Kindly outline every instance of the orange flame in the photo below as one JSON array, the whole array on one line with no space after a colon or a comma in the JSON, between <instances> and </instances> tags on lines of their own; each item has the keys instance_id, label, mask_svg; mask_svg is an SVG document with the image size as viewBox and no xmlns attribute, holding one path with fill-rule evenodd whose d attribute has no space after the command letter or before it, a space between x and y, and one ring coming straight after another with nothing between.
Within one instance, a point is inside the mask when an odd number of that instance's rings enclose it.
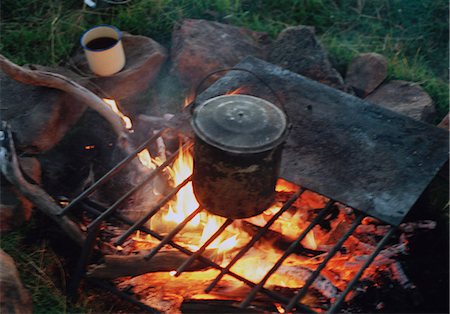
<instances>
[{"instance_id":1,"label":"orange flame","mask_svg":"<svg viewBox=\"0 0 450 314\"><path fill-rule=\"evenodd\" d=\"M190 103L191 104L194 100L195 95L194 92L190 93L187 97L186 96L183 102L183 108L187 107Z\"/></svg>"},{"instance_id":2,"label":"orange flame","mask_svg":"<svg viewBox=\"0 0 450 314\"><path fill-rule=\"evenodd\" d=\"M317 249L317 244L314 235L313 230L311 230L306 236L302 242L302 243L306 248L313 249L313 250Z\"/></svg>"},{"instance_id":3,"label":"orange flame","mask_svg":"<svg viewBox=\"0 0 450 314\"><path fill-rule=\"evenodd\" d=\"M247 89L244 87L239 87L235 89L226 93L225 95L232 95L241 94Z\"/></svg>"},{"instance_id":4,"label":"orange flame","mask_svg":"<svg viewBox=\"0 0 450 314\"><path fill-rule=\"evenodd\" d=\"M109 99L105 98L102 100L121 118L125 124L125 126L127 129L131 129L132 128L132 124L131 119L123 114L119 109L116 103L113 99Z\"/></svg>"},{"instance_id":5,"label":"orange flame","mask_svg":"<svg viewBox=\"0 0 450 314\"><path fill-rule=\"evenodd\" d=\"M285 312L284 308L279 304L275 304L276 307L278 312L281 314L284 314Z\"/></svg>"},{"instance_id":6,"label":"orange flame","mask_svg":"<svg viewBox=\"0 0 450 314\"><path fill-rule=\"evenodd\" d=\"M269 240L260 239L230 270L254 282L260 281L273 266L280 257L282 253L272 245ZM193 191L192 183L190 182L180 189L172 201L150 220L150 229L163 233L182 221L199 206ZM193 218L174 240L196 252L220 227L227 220L204 211ZM239 223L235 222L227 227L207 248L207 253L209 257L222 266L226 266L233 257L234 253L250 241L251 235L240 228ZM295 255L289 255L283 264L285 274L274 273L265 284L285 287L300 288L304 282L302 278L298 278L298 266L307 267L313 267L318 264L318 260ZM307 224L307 210L301 210L291 211L287 210L277 219L270 229L283 235L289 240L294 239L302 232ZM192 174L193 168L193 158L189 151L180 150L179 155L171 167L166 168L174 186L178 186ZM326 202L325 198L312 192L305 192L295 203L298 209L322 208ZM302 243L305 248L316 249L322 244L326 238L321 230L315 228L308 233ZM257 226L262 226L275 214L280 210L280 203L276 203L260 215L245 220ZM150 152L146 149L137 154L140 161L148 169L153 169L162 164L161 158L150 156ZM348 257L337 257L329 261L334 271L342 269L345 278L349 278L354 271L349 269L344 264ZM291 193L298 190L299 186L279 178L275 190L280 193ZM104 99L105 103L123 120L127 128L131 130L132 124L130 119L121 113L114 100ZM189 277L205 280L212 280L217 274L211 270L189 273ZM141 236L138 230L133 239L140 243L144 242L152 244L153 238L146 234ZM244 90L242 87L227 93L227 95L241 94ZM191 103L193 99L193 95L185 99L185 106ZM171 277L175 276L175 270L163 275ZM276 305L279 313L284 313L282 306ZM342 283L336 282L337 288L342 288ZM89 149L95 148L89 145L84 148Z\"/></svg>"},{"instance_id":7,"label":"orange flame","mask_svg":"<svg viewBox=\"0 0 450 314\"><path fill-rule=\"evenodd\" d=\"M180 189L172 203L169 206L169 210L163 220L174 222L178 224L182 221L198 207L199 205L193 193L192 183L190 182ZM192 155L184 153L180 148L178 157L175 161L170 172L175 186L179 185L191 175L193 167L193 160ZM200 222L200 216L198 215L188 224L191 226L198 226Z\"/></svg>"},{"instance_id":8,"label":"orange flame","mask_svg":"<svg viewBox=\"0 0 450 314\"><path fill-rule=\"evenodd\" d=\"M143 150L137 154L138 156L138 158L142 165L149 169L156 169L156 167L155 163L151 157L149 151L146 149Z\"/></svg>"}]
</instances>

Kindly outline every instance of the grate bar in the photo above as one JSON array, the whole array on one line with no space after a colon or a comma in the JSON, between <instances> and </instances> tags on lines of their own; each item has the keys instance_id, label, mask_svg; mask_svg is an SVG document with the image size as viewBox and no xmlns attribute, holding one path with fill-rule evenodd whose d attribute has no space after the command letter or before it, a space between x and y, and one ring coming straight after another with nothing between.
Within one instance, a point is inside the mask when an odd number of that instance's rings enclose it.
<instances>
[{"instance_id":1,"label":"grate bar","mask_svg":"<svg viewBox=\"0 0 450 314\"><path fill-rule=\"evenodd\" d=\"M288 305L285 309L286 312L290 312L296 305L300 299L306 295L308 289L319 275L320 273L325 267L329 261L340 249L344 243L361 223L362 219L366 216L361 212L360 212L353 222L351 226L335 245L328 253L324 260L321 262L317 268L311 275L307 280L304 285L291 300Z\"/></svg>"},{"instance_id":2,"label":"grate bar","mask_svg":"<svg viewBox=\"0 0 450 314\"><path fill-rule=\"evenodd\" d=\"M221 226L204 244L192 255L185 261L183 263L180 267L178 267L174 276L177 277L195 260L200 256L211 243L233 222L233 219L228 218Z\"/></svg>"},{"instance_id":3,"label":"grate bar","mask_svg":"<svg viewBox=\"0 0 450 314\"><path fill-rule=\"evenodd\" d=\"M127 192L118 200L92 222L88 225L88 229L100 223L107 217L126 199L136 192L155 177L157 175L175 159L178 155L180 149L184 150L190 148L193 144L189 142L190 143L185 143L182 147L175 152L162 164L157 168L150 173L147 178L142 181Z\"/></svg>"},{"instance_id":4,"label":"grate bar","mask_svg":"<svg viewBox=\"0 0 450 314\"><path fill-rule=\"evenodd\" d=\"M254 235L254 236L237 254L229 263L225 268L222 268L221 272L205 290L205 293L209 293L221 279L225 274L229 273L230 269L241 257L245 255L250 248L265 234L270 227L286 210L290 208L292 204L296 201L305 190L304 188L300 188L282 207L266 224L263 228L260 229L258 233Z\"/></svg>"},{"instance_id":5,"label":"grate bar","mask_svg":"<svg viewBox=\"0 0 450 314\"><path fill-rule=\"evenodd\" d=\"M326 205L313 220L303 231L300 235L288 248L264 277L252 290L247 297L239 306L240 308L244 308L248 306L250 302L254 299L255 295L261 290L266 282L270 277L280 267L283 262L297 247L300 243L305 237L313 228L316 225L327 215L334 201L330 200Z\"/></svg>"},{"instance_id":6,"label":"grate bar","mask_svg":"<svg viewBox=\"0 0 450 314\"><path fill-rule=\"evenodd\" d=\"M169 243L181 229L183 229L186 225L188 223L198 214L202 211L202 207L200 206L199 206L170 232L162 239L158 245L151 250L145 257L144 255L144 259L149 260L156 255L161 248L165 245Z\"/></svg>"},{"instance_id":7,"label":"grate bar","mask_svg":"<svg viewBox=\"0 0 450 314\"><path fill-rule=\"evenodd\" d=\"M340 307L342 303L347 295L353 288L369 265L370 265L385 245L388 240L392 235L397 228L391 227L378 244L375 249L366 261L361 267L357 273L349 283L346 288L339 296L334 303L330 308L327 313L335 313Z\"/></svg>"},{"instance_id":8,"label":"grate bar","mask_svg":"<svg viewBox=\"0 0 450 314\"><path fill-rule=\"evenodd\" d=\"M273 299L278 302L285 304L289 303L289 299L279 294L267 289L263 288L259 291L265 294ZM229 270L226 272L230 276L242 282L248 286L253 288L256 284L249 280ZM209 259L201 255L196 258L203 263L222 272L223 268L221 266ZM195 253L184 247L170 240L167 244L180 251L188 256L191 256ZM144 232L161 241L165 238L156 232L142 225L138 230ZM129 225L133 225L133 222L124 216L118 213L114 213L114 217L125 223ZM303 304L298 304L296 307L302 309L303 312L308 313L317 313ZM89 200L89 202L96 205L96 207L101 208L101 205Z\"/></svg>"},{"instance_id":9,"label":"grate bar","mask_svg":"<svg viewBox=\"0 0 450 314\"><path fill-rule=\"evenodd\" d=\"M268 289L262 288L261 292L281 303L286 303L290 300ZM221 266L209 259L199 254L198 258L201 262L220 271L224 269ZM228 271L227 274L249 286L253 288L256 284L249 280L231 271ZM167 244L168 244L177 249L181 252L191 257L194 253L188 249L170 240ZM152 236L161 241L164 237L161 235L144 226L143 226L138 229ZM130 225L133 223L126 218L120 215L116 214L115 217L121 220L121 221ZM305 306L301 305L299 306L303 306L303 310L308 313L315 313L314 311Z\"/></svg>"},{"instance_id":10,"label":"grate bar","mask_svg":"<svg viewBox=\"0 0 450 314\"><path fill-rule=\"evenodd\" d=\"M191 181L192 176L189 177L176 187L169 192L164 198L155 205L154 205L150 211L148 211L146 215L136 222L127 230L122 234L114 244L115 246L122 245L125 240L140 227L143 225L152 217L168 202L174 197L174 195L178 193L180 189L184 187L188 183Z\"/></svg>"},{"instance_id":11,"label":"grate bar","mask_svg":"<svg viewBox=\"0 0 450 314\"><path fill-rule=\"evenodd\" d=\"M132 159L136 157L136 155L144 149L151 143L161 136L169 129L167 128L159 131L147 140L145 141L136 149L106 173L106 174L85 190L69 203L66 207L62 209L59 215L64 215L68 213L73 207L86 197L90 195L101 185L105 183L110 180L113 176L128 164Z\"/></svg>"}]
</instances>

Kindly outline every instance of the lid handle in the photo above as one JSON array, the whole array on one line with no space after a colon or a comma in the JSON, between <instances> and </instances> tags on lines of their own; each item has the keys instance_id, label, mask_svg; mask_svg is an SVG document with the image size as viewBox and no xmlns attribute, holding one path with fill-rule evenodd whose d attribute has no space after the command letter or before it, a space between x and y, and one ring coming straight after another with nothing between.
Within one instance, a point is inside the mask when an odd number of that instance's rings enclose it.
<instances>
[{"instance_id":1,"label":"lid handle","mask_svg":"<svg viewBox=\"0 0 450 314\"><path fill-rule=\"evenodd\" d=\"M256 78L265 86L269 89L269 90L275 97L281 109L282 109L286 116L288 129L290 129L289 117L287 114L284 103L279 96L271 86L262 78L252 71L247 69L241 68L224 68L209 73L201 80L197 86L194 91L194 96L191 102L188 106L191 110L191 113L195 109L196 105L196 99L199 94L200 89L205 82L212 76L218 73L233 71L237 71L246 72L252 74Z\"/></svg>"}]
</instances>

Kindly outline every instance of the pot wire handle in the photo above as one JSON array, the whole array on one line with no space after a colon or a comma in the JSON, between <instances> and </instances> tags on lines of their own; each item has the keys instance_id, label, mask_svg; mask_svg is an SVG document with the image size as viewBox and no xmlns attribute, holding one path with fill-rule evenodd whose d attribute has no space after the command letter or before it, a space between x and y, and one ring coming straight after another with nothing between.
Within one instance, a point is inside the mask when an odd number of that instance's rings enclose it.
<instances>
[{"instance_id":1,"label":"pot wire handle","mask_svg":"<svg viewBox=\"0 0 450 314\"><path fill-rule=\"evenodd\" d=\"M284 102L281 99L281 98L270 85L269 83L268 83L258 75L252 71L244 68L225 68L216 70L208 74L199 82L194 90L194 97L189 105L192 113L196 106L196 99L199 94L200 89L205 82L212 76L218 73L225 72L233 71L237 71L246 72L251 74L261 82L264 86L268 88L270 92L274 95L281 108L286 116L288 129L290 130L291 126Z\"/></svg>"}]
</instances>

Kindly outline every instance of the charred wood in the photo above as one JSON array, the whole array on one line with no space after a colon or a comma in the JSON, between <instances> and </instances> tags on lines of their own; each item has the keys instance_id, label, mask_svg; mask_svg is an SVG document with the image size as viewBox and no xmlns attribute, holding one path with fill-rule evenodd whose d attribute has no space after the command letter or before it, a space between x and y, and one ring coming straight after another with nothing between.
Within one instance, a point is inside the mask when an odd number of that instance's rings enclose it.
<instances>
[{"instance_id":1,"label":"charred wood","mask_svg":"<svg viewBox=\"0 0 450 314\"><path fill-rule=\"evenodd\" d=\"M105 255L103 264L95 264L88 267L87 276L92 277L106 279L110 279L127 276L135 276L147 273L160 272L169 272L176 269L187 259L186 255L178 251L164 251L160 252L148 262L144 257L150 251L142 251L137 254L124 256L114 255ZM195 271L205 269L208 266L199 261L194 261L185 271Z\"/></svg>"},{"instance_id":2,"label":"charred wood","mask_svg":"<svg viewBox=\"0 0 450 314\"><path fill-rule=\"evenodd\" d=\"M276 231L268 229L264 234L261 239L270 243L279 249L283 251L287 249L291 244L293 240L282 234ZM292 253L308 257L312 257L320 255L326 252L317 250L307 248L301 245L299 245L297 249ZM245 221L241 221L241 228L252 236L259 232L262 228L252 223Z\"/></svg>"}]
</instances>

